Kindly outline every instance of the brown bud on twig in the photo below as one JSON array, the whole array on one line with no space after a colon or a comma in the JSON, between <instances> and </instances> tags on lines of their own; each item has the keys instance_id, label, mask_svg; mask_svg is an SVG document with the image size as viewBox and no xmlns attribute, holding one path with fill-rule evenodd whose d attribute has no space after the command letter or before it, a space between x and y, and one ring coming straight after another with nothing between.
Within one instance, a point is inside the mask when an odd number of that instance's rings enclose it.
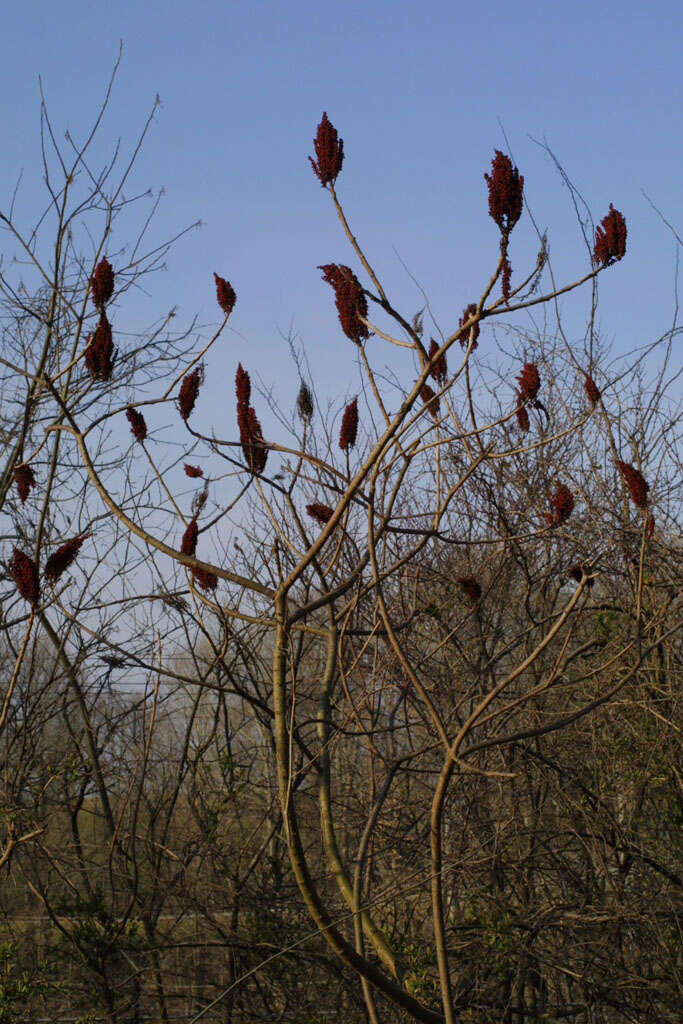
<instances>
[{"instance_id":1,"label":"brown bud on twig","mask_svg":"<svg viewBox=\"0 0 683 1024\"><path fill-rule=\"evenodd\" d=\"M479 582L473 577L469 576L467 577L458 577L457 581L461 588L468 598L474 602L478 602L480 600L482 591Z\"/></svg>"},{"instance_id":2,"label":"brown bud on twig","mask_svg":"<svg viewBox=\"0 0 683 1024\"><path fill-rule=\"evenodd\" d=\"M610 204L609 212L603 219L596 230L594 250L594 262L603 267L607 266L614 262L621 260L625 254L626 248L627 229L624 216Z\"/></svg>"},{"instance_id":3,"label":"brown bud on twig","mask_svg":"<svg viewBox=\"0 0 683 1024\"><path fill-rule=\"evenodd\" d=\"M194 408L202 380L202 370L198 368L185 376L182 382L179 394L179 409L182 418L186 423Z\"/></svg>"},{"instance_id":4,"label":"brown bud on twig","mask_svg":"<svg viewBox=\"0 0 683 1024\"><path fill-rule=\"evenodd\" d=\"M649 486L642 474L634 467L630 464L617 460L617 466L624 479L629 491L632 500L635 505L640 508L647 507Z\"/></svg>"},{"instance_id":5,"label":"brown bud on twig","mask_svg":"<svg viewBox=\"0 0 683 1024\"><path fill-rule=\"evenodd\" d=\"M113 372L115 352L113 342L111 326L103 309L98 324L94 334L88 337L84 357L86 366L93 380L109 381Z\"/></svg>"},{"instance_id":6,"label":"brown bud on twig","mask_svg":"<svg viewBox=\"0 0 683 1024\"><path fill-rule=\"evenodd\" d=\"M61 576L72 564L77 556L83 543L89 536L89 534L84 534L71 539L59 547L48 559L45 565L44 572L45 577L50 584L54 584Z\"/></svg>"},{"instance_id":7,"label":"brown bud on twig","mask_svg":"<svg viewBox=\"0 0 683 1024\"><path fill-rule=\"evenodd\" d=\"M358 422L358 418L357 397L345 407L340 431L339 446L341 450L346 451L355 445L357 436Z\"/></svg>"},{"instance_id":8,"label":"brown bud on twig","mask_svg":"<svg viewBox=\"0 0 683 1024\"><path fill-rule=\"evenodd\" d=\"M36 484L35 476L31 467L27 464L22 464L14 468L13 477L21 503L25 504L31 490Z\"/></svg>"},{"instance_id":9,"label":"brown bud on twig","mask_svg":"<svg viewBox=\"0 0 683 1024\"><path fill-rule=\"evenodd\" d=\"M216 286L217 302L227 317L233 310L236 300L236 296L234 290L228 281L219 276L214 272Z\"/></svg>"},{"instance_id":10,"label":"brown bud on twig","mask_svg":"<svg viewBox=\"0 0 683 1024\"><path fill-rule=\"evenodd\" d=\"M302 381L297 398L297 408L299 415L303 421L310 422L313 415L314 409L313 401L311 393L306 383Z\"/></svg>"},{"instance_id":11,"label":"brown bud on twig","mask_svg":"<svg viewBox=\"0 0 683 1024\"><path fill-rule=\"evenodd\" d=\"M137 441L141 443L145 441L147 436L147 426L143 414L132 407L129 407L126 412L126 416L131 427L131 432Z\"/></svg>"},{"instance_id":12,"label":"brown bud on twig","mask_svg":"<svg viewBox=\"0 0 683 1024\"><path fill-rule=\"evenodd\" d=\"M444 386L447 378L447 365L445 352L436 361L431 368L430 375L439 385ZM428 354L430 362L434 359L440 347L435 340L431 337L429 352Z\"/></svg>"},{"instance_id":13,"label":"brown bud on twig","mask_svg":"<svg viewBox=\"0 0 683 1024\"><path fill-rule=\"evenodd\" d=\"M92 300L94 304L98 309L102 310L104 306L110 299L113 293L114 287L114 274L113 269L106 257L103 257L97 266L90 280Z\"/></svg>"},{"instance_id":14,"label":"brown bud on twig","mask_svg":"<svg viewBox=\"0 0 683 1024\"><path fill-rule=\"evenodd\" d=\"M37 605L40 597L40 591L37 567L32 559L19 549L15 547L13 551L13 557L9 565L10 571L20 595L33 606Z\"/></svg>"},{"instance_id":15,"label":"brown bud on twig","mask_svg":"<svg viewBox=\"0 0 683 1024\"><path fill-rule=\"evenodd\" d=\"M504 236L508 235L519 219L522 211L524 178L513 165L510 158L497 149L492 162L492 173L484 175L488 185L489 199L489 212Z\"/></svg>"},{"instance_id":16,"label":"brown bud on twig","mask_svg":"<svg viewBox=\"0 0 683 1024\"><path fill-rule=\"evenodd\" d=\"M309 157L311 165L322 186L334 183L341 169L344 155L343 150L343 140L339 138L336 130L329 120L325 111L318 126L314 144L316 159Z\"/></svg>"},{"instance_id":17,"label":"brown bud on twig","mask_svg":"<svg viewBox=\"0 0 683 1024\"><path fill-rule=\"evenodd\" d=\"M360 318L367 319L367 302L362 286L351 269L344 265L329 264L318 266L323 272L323 279L332 286L335 292L335 302L342 330L349 339L358 343L363 339L370 336L369 330Z\"/></svg>"},{"instance_id":18,"label":"brown bud on twig","mask_svg":"<svg viewBox=\"0 0 683 1024\"><path fill-rule=\"evenodd\" d=\"M306 506L307 514L317 521L321 525L323 526L327 524L333 515L333 509L323 504L315 502Z\"/></svg>"}]
</instances>

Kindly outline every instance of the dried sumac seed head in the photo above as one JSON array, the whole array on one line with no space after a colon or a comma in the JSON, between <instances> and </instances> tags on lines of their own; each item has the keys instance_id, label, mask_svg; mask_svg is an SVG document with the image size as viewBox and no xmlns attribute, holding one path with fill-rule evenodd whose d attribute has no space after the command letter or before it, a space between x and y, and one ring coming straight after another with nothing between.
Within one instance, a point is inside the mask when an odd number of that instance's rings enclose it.
<instances>
[{"instance_id":1,"label":"dried sumac seed head","mask_svg":"<svg viewBox=\"0 0 683 1024\"><path fill-rule=\"evenodd\" d=\"M565 522L570 516L575 504L573 495L570 489L564 484L559 483L550 501L551 507L553 510L552 522L557 525Z\"/></svg>"},{"instance_id":2,"label":"dried sumac seed head","mask_svg":"<svg viewBox=\"0 0 683 1024\"><path fill-rule=\"evenodd\" d=\"M601 398L601 393L595 382L591 376L587 374L584 374L584 384L587 397L592 404L596 404Z\"/></svg>"},{"instance_id":3,"label":"dried sumac seed head","mask_svg":"<svg viewBox=\"0 0 683 1024\"><path fill-rule=\"evenodd\" d=\"M646 535L649 540L653 536L655 528L655 520L652 514L649 514L646 530Z\"/></svg>"},{"instance_id":4,"label":"dried sumac seed head","mask_svg":"<svg viewBox=\"0 0 683 1024\"><path fill-rule=\"evenodd\" d=\"M621 473L629 490L632 501L638 508L644 508L647 506L649 486L640 471L630 464L617 460L617 466Z\"/></svg>"},{"instance_id":5,"label":"dried sumac seed head","mask_svg":"<svg viewBox=\"0 0 683 1024\"><path fill-rule=\"evenodd\" d=\"M440 412L440 400L429 384L424 383L420 391L420 397L434 419L437 420Z\"/></svg>"},{"instance_id":6,"label":"dried sumac seed head","mask_svg":"<svg viewBox=\"0 0 683 1024\"><path fill-rule=\"evenodd\" d=\"M435 381L442 386L445 385L447 377L447 367L446 356L444 352L436 361L431 368L430 374ZM439 350L439 346L435 340L431 337L429 352L428 354L430 362L433 360Z\"/></svg>"},{"instance_id":7,"label":"dried sumac seed head","mask_svg":"<svg viewBox=\"0 0 683 1024\"><path fill-rule=\"evenodd\" d=\"M45 577L50 584L54 584L69 567L71 566L78 554L82 545L89 535L85 534L71 539L59 547L48 559L45 565L44 572Z\"/></svg>"},{"instance_id":8,"label":"dried sumac seed head","mask_svg":"<svg viewBox=\"0 0 683 1024\"><path fill-rule=\"evenodd\" d=\"M492 162L491 174L484 175L488 185L489 199L489 214L506 237L518 221L522 213L524 177L519 174L518 170L507 156L497 149Z\"/></svg>"},{"instance_id":9,"label":"dried sumac seed head","mask_svg":"<svg viewBox=\"0 0 683 1024\"><path fill-rule=\"evenodd\" d=\"M355 445L357 436L358 424L358 416L357 397L345 407L340 431L339 446L341 450L346 451Z\"/></svg>"},{"instance_id":10,"label":"dried sumac seed head","mask_svg":"<svg viewBox=\"0 0 683 1024\"><path fill-rule=\"evenodd\" d=\"M307 514L323 526L327 524L333 515L333 509L328 506L317 502L315 502L306 506Z\"/></svg>"},{"instance_id":11,"label":"dried sumac seed head","mask_svg":"<svg viewBox=\"0 0 683 1024\"><path fill-rule=\"evenodd\" d=\"M184 464L184 471L187 477L192 478L199 478L203 477L203 471L200 467L188 464Z\"/></svg>"},{"instance_id":12,"label":"dried sumac seed head","mask_svg":"<svg viewBox=\"0 0 683 1024\"><path fill-rule=\"evenodd\" d=\"M88 337L84 357L86 366L93 380L109 381L113 372L115 352L113 342L111 326L103 309L98 324L94 333Z\"/></svg>"},{"instance_id":13,"label":"dried sumac seed head","mask_svg":"<svg viewBox=\"0 0 683 1024\"><path fill-rule=\"evenodd\" d=\"M529 431L530 427L530 422L528 414L524 404L524 400L521 394L518 391L517 398L518 403L516 410L516 415L518 426L525 433Z\"/></svg>"},{"instance_id":14,"label":"dried sumac seed head","mask_svg":"<svg viewBox=\"0 0 683 1024\"><path fill-rule=\"evenodd\" d=\"M309 422L313 416L314 408L312 395L306 383L302 381L300 389L297 398L297 408L299 415L304 422Z\"/></svg>"},{"instance_id":15,"label":"dried sumac seed head","mask_svg":"<svg viewBox=\"0 0 683 1024\"><path fill-rule=\"evenodd\" d=\"M114 288L114 274L113 269L106 257L103 257L95 269L90 281L92 298L94 304L98 309L102 309L112 296Z\"/></svg>"},{"instance_id":16,"label":"dried sumac seed head","mask_svg":"<svg viewBox=\"0 0 683 1024\"><path fill-rule=\"evenodd\" d=\"M194 581L200 588L211 593L216 590L218 580L215 574L210 571L194 566L191 570L191 574Z\"/></svg>"},{"instance_id":17,"label":"dried sumac seed head","mask_svg":"<svg viewBox=\"0 0 683 1024\"><path fill-rule=\"evenodd\" d=\"M540 387L540 377L536 363L525 363L522 372L517 378L519 386L519 395L523 401L529 401L533 402L536 398Z\"/></svg>"},{"instance_id":18,"label":"dried sumac seed head","mask_svg":"<svg viewBox=\"0 0 683 1024\"><path fill-rule=\"evenodd\" d=\"M191 519L185 530L182 538L180 550L182 554L194 557L196 552L198 536L198 525L196 517Z\"/></svg>"},{"instance_id":19,"label":"dried sumac seed head","mask_svg":"<svg viewBox=\"0 0 683 1024\"><path fill-rule=\"evenodd\" d=\"M316 159L309 157L311 165L322 186L334 183L341 169L344 155L343 150L343 140L339 138L336 130L324 111L321 121L318 126L314 144Z\"/></svg>"},{"instance_id":20,"label":"dried sumac seed head","mask_svg":"<svg viewBox=\"0 0 683 1024\"><path fill-rule=\"evenodd\" d=\"M38 603L40 595L39 581L37 568L33 560L16 546L13 550L13 557L9 565L10 571L20 595L28 602L34 606Z\"/></svg>"},{"instance_id":21,"label":"dried sumac seed head","mask_svg":"<svg viewBox=\"0 0 683 1024\"><path fill-rule=\"evenodd\" d=\"M220 307L227 316L232 312L236 301L236 295L232 287L229 282L218 275L214 272L216 287L217 300Z\"/></svg>"},{"instance_id":22,"label":"dried sumac seed head","mask_svg":"<svg viewBox=\"0 0 683 1024\"><path fill-rule=\"evenodd\" d=\"M266 466L268 450L263 438L262 429L254 408L249 406L251 387L249 375L239 363L236 375L237 419L240 436L240 440L245 460L253 473L262 473Z\"/></svg>"},{"instance_id":23,"label":"dried sumac seed head","mask_svg":"<svg viewBox=\"0 0 683 1024\"><path fill-rule=\"evenodd\" d=\"M471 347L472 351L478 347L478 339L480 332L480 323L478 320L459 339L461 347L466 350L470 342L470 337L472 340ZM470 318L476 314L477 310L477 304L471 303L464 309L459 321L459 327L462 329Z\"/></svg>"},{"instance_id":24,"label":"dried sumac seed head","mask_svg":"<svg viewBox=\"0 0 683 1024\"><path fill-rule=\"evenodd\" d=\"M261 426L254 409L250 406L247 416L247 427L246 436L248 440L243 439L243 451L252 472L261 474L265 470L268 454L268 449L264 440Z\"/></svg>"},{"instance_id":25,"label":"dried sumac seed head","mask_svg":"<svg viewBox=\"0 0 683 1024\"><path fill-rule=\"evenodd\" d=\"M341 327L345 335L351 340L358 343L363 339L370 336L369 330L360 318L367 319L368 311L366 298L360 283L351 269L344 265L329 264L318 267L323 271L323 279L334 288L335 296L335 302Z\"/></svg>"},{"instance_id":26,"label":"dried sumac seed head","mask_svg":"<svg viewBox=\"0 0 683 1024\"><path fill-rule=\"evenodd\" d=\"M202 373L200 368L198 368L185 376L182 382L179 394L179 408L182 419L186 422L193 411L202 381Z\"/></svg>"},{"instance_id":27,"label":"dried sumac seed head","mask_svg":"<svg viewBox=\"0 0 683 1024\"><path fill-rule=\"evenodd\" d=\"M35 476L31 467L27 464L22 464L14 468L13 474L14 480L20 500L24 505L29 495L30 491L36 484Z\"/></svg>"},{"instance_id":28,"label":"dried sumac seed head","mask_svg":"<svg viewBox=\"0 0 683 1024\"><path fill-rule=\"evenodd\" d=\"M130 425L132 434L138 442L144 442L147 436L147 426L143 414L130 406L126 411L126 416Z\"/></svg>"},{"instance_id":29,"label":"dried sumac seed head","mask_svg":"<svg viewBox=\"0 0 683 1024\"><path fill-rule=\"evenodd\" d=\"M627 229L624 216L610 204L609 212L603 219L596 230L594 250L594 260L596 264L604 267L623 258L626 250Z\"/></svg>"},{"instance_id":30,"label":"dried sumac seed head","mask_svg":"<svg viewBox=\"0 0 683 1024\"><path fill-rule=\"evenodd\" d=\"M465 577L458 577L457 581L465 595L472 601L477 602L481 597L481 587L477 580L474 577L469 576Z\"/></svg>"},{"instance_id":31,"label":"dried sumac seed head","mask_svg":"<svg viewBox=\"0 0 683 1024\"><path fill-rule=\"evenodd\" d=\"M238 409L238 417L240 407L248 408L251 394L251 386L249 374L245 371L240 363L237 368L235 380L235 386Z\"/></svg>"}]
</instances>

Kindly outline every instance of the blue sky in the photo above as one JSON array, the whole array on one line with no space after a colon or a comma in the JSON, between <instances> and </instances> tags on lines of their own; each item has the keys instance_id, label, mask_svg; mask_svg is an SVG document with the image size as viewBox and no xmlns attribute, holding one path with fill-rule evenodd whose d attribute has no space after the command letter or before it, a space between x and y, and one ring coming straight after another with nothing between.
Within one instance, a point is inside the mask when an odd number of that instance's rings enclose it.
<instances>
[{"instance_id":1,"label":"blue sky","mask_svg":"<svg viewBox=\"0 0 683 1024\"><path fill-rule=\"evenodd\" d=\"M154 318L174 304L188 321L196 312L205 324L216 320L212 271L231 279L239 299L228 332L209 364L230 390L237 360L260 373L286 405L292 401L297 387L282 335L292 326L305 346L323 399L357 390L347 342L338 328L330 291L315 268L319 263L348 262L358 269L328 200L306 162L323 109L345 139L346 160L337 186L352 224L399 309L411 316L423 301L397 258L396 251L427 291L444 330L452 329L464 305L477 295L497 255L497 230L488 217L484 173L505 129L535 217L547 230L559 275L580 276L586 259L565 187L535 139L546 138L599 221L612 201L626 216L630 235L627 259L602 278L600 329L622 352L653 338L672 324L675 243L642 196L643 188L681 234L681 14L675 2L469 4L406 0L334 3L291 2L84 2L11 4L3 18L0 105L3 127L0 193L4 207L20 170L25 174L17 212L29 223L41 205L39 168L37 75L42 76L54 124L82 137L95 112L122 39L124 56L102 137L131 144L157 93L163 101L136 172L135 186L166 189L156 228L160 238L200 218L204 226L182 240L135 310L117 309L117 320ZM513 235L512 266L534 256L537 241L525 219ZM571 336L581 337L586 306L584 298L565 303ZM226 393L213 390L209 416L219 418Z\"/></svg>"}]
</instances>

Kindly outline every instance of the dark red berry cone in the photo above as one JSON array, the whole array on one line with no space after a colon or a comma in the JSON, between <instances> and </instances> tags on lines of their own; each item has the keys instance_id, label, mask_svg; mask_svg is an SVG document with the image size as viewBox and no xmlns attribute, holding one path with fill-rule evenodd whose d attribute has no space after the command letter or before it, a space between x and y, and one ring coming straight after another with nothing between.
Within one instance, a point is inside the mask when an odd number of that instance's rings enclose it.
<instances>
[{"instance_id":1,"label":"dark red berry cone","mask_svg":"<svg viewBox=\"0 0 683 1024\"><path fill-rule=\"evenodd\" d=\"M111 326L104 311L102 309L98 324L94 334L88 337L84 357L86 366L93 380L106 381L110 380L113 371L115 354Z\"/></svg>"},{"instance_id":2,"label":"dark red berry cone","mask_svg":"<svg viewBox=\"0 0 683 1024\"><path fill-rule=\"evenodd\" d=\"M584 374L584 382L586 394L589 400L592 404L596 404L601 399L601 393L595 382L591 376L587 374Z\"/></svg>"},{"instance_id":3,"label":"dark red berry cone","mask_svg":"<svg viewBox=\"0 0 683 1024\"><path fill-rule=\"evenodd\" d=\"M339 446L341 450L346 451L355 445L357 437L358 423L358 418L357 397L346 406L343 417L340 431Z\"/></svg>"},{"instance_id":4,"label":"dark red berry cone","mask_svg":"<svg viewBox=\"0 0 683 1024\"><path fill-rule=\"evenodd\" d=\"M195 583L202 589L208 592L212 592L216 590L218 580L215 574L208 570L205 570L198 567L193 567L191 571L192 577Z\"/></svg>"},{"instance_id":5,"label":"dark red berry cone","mask_svg":"<svg viewBox=\"0 0 683 1024\"><path fill-rule=\"evenodd\" d=\"M327 524L333 515L333 509L321 503L314 502L306 506L306 510L309 516L316 520L319 524L323 526Z\"/></svg>"},{"instance_id":6,"label":"dark red berry cone","mask_svg":"<svg viewBox=\"0 0 683 1024\"><path fill-rule=\"evenodd\" d=\"M649 486L642 474L636 468L631 465L621 461L617 461L617 465L624 479L629 491L632 500L635 505L640 508L647 507Z\"/></svg>"},{"instance_id":7,"label":"dark red berry cone","mask_svg":"<svg viewBox=\"0 0 683 1024\"><path fill-rule=\"evenodd\" d=\"M530 428L530 422L528 414L524 404L524 400L521 394L519 392L517 395L518 404L516 410L516 416L519 429L526 433Z\"/></svg>"},{"instance_id":8,"label":"dark red berry cone","mask_svg":"<svg viewBox=\"0 0 683 1024\"><path fill-rule=\"evenodd\" d=\"M186 423L194 408L202 380L202 374L199 368L185 376L182 382L179 394L179 409L182 418Z\"/></svg>"},{"instance_id":9,"label":"dark red berry cone","mask_svg":"<svg viewBox=\"0 0 683 1024\"><path fill-rule=\"evenodd\" d=\"M555 493L551 499L550 503L553 510L552 522L555 526L565 522L570 516L575 504L573 495L569 488L563 484L558 484Z\"/></svg>"},{"instance_id":10,"label":"dark red berry cone","mask_svg":"<svg viewBox=\"0 0 683 1024\"><path fill-rule=\"evenodd\" d=\"M92 300L94 304L98 309L102 310L106 303L111 299L114 288L114 274L113 269L106 257L103 257L97 266L90 280Z\"/></svg>"},{"instance_id":11,"label":"dark red berry cone","mask_svg":"<svg viewBox=\"0 0 683 1024\"><path fill-rule=\"evenodd\" d=\"M195 557L198 537L198 526L196 517L191 520L183 534L180 550L182 554Z\"/></svg>"},{"instance_id":12,"label":"dark red berry cone","mask_svg":"<svg viewBox=\"0 0 683 1024\"><path fill-rule=\"evenodd\" d=\"M22 504L25 504L31 490L36 484L35 476L31 467L27 464L23 464L15 467L13 475L18 494Z\"/></svg>"},{"instance_id":13,"label":"dark red berry cone","mask_svg":"<svg viewBox=\"0 0 683 1024\"><path fill-rule=\"evenodd\" d=\"M203 477L203 470L199 467L188 464L184 464L184 471L187 477L192 478L199 478Z\"/></svg>"},{"instance_id":14,"label":"dark red berry cone","mask_svg":"<svg viewBox=\"0 0 683 1024\"><path fill-rule=\"evenodd\" d=\"M364 338L368 338L370 334L369 330L360 318L367 319L368 312L366 297L360 283L351 269L344 265L329 264L318 267L323 271L323 279L334 288L335 296L335 302L341 327L345 335L351 340L358 343Z\"/></svg>"},{"instance_id":15,"label":"dark red berry cone","mask_svg":"<svg viewBox=\"0 0 683 1024\"><path fill-rule=\"evenodd\" d=\"M126 416L131 427L131 432L137 441L141 443L144 442L147 436L147 426L143 414L131 407L126 410Z\"/></svg>"},{"instance_id":16,"label":"dark red berry cone","mask_svg":"<svg viewBox=\"0 0 683 1024\"><path fill-rule=\"evenodd\" d=\"M438 421L440 410L440 400L429 384L425 383L422 387L420 393L420 397L434 419Z\"/></svg>"},{"instance_id":17,"label":"dark red berry cone","mask_svg":"<svg viewBox=\"0 0 683 1024\"><path fill-rule=\"evenodd\" d=\"M435 381L441 386L445 385L447 377L447 365L445 353L436 360L429 373ZM437 342L432 338L430 341L430 346L428 355L431 363L439 350Z\"/></svg>"},{"instance_id":18,"label":"dark red berry cone","mask_svg":"<svg viewBox=\"0 0 683 1024\"><path fill-rule=\"evenodd\" d=\"M622 259L626 251L627 228L624 216L610 204L609 212L603 219L596 230L594 250L594 262L603 267Z\"/></svg>"},{"instance_id":19,"label":"dark red berry cone","mask_svg":"<svg viewBox=\"0 0 683 1024\"><path fill-rule=\"evenodd\" d=\"M71 539L59 547L48 559L45 565L44 572L45 577L50 584L54 584L68 568L72 565L78 554L82 545L89 535L85 534Z\"/></svg>"},{"instance_id":20,"label":"dark red berry cone","mask_svg":"<svg viewBox=\"0 0 683 1024\"><path fill-rule=\"evenodd\" d=\"M222 278L214 272L216 287L217 300L220 307L228 317L233 309L236 302L236 295L232 287L228 281Z\"/></svg>"},{"instance_id":21,"label":"dark red berry cone","mask_svg":"<svg viewBox=\"0 0 683 1024\"><path fill-rule=\"evenodd\" d=\"M491 174L484 175L488 185L489 199L489 214L506 237L518 221L522 213L524 177L519 174L518 170L507 156L497 149L492 162Z\"/></svg>"},{"instance_id":22,"label":"dark red berry cone","mask_svg":"<svg viewBox=\"0 0 683 1024\"><path fill-rule=\"evenodd\" d=\"M327 117L327 113L323 113L322 119L318 126L314 144L316 159L309 157L311 165L322 186L324 187L335 182L343 164L343 140L339 138L336 130Z\"/></svg>"},{"instance_id":23,"label":"dark red berry cone","mask_svg":"<svg viewBox=\"0 0 683 1024\"><path fill-rule=\"evenodd\" d=\"M10 571L20 595L33 606L38 604L40 596L40 588L37 568L33 560L16 546L13 550L13 557L9 565Z\"/></svg>"},{"instance_id":24,"label":"dark red berry cone","mask_svg":"<svg viewBox=\"0 0 683 1024\"><path fill-rule=\"evenodd\" d=\"M519 386L519 393L522 400L532 402L536 399L540 386L540 377L536 363L525 363L522 372L517 378Z\"/></svg>"}]
</instances>

